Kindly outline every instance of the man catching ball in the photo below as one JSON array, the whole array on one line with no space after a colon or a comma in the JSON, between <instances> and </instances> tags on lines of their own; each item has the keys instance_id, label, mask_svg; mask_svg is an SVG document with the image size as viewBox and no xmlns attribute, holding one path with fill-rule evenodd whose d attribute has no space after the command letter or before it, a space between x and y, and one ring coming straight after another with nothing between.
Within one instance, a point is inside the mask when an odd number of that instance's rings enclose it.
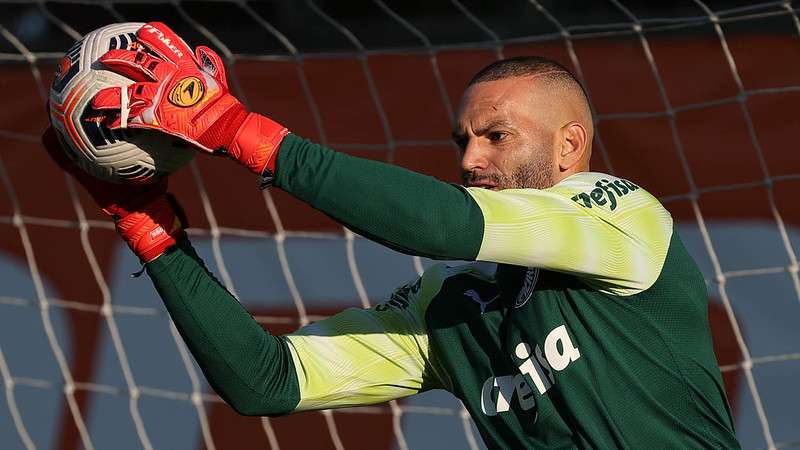
<instances>
[{"instance_id":1,"label":"man catching ball","mask_svg":"<svg viewBox=\"0 0 800 450\"><path fill-rule=\"evenodd\" d=\"M138 32L143 50L113 50L101 59L106 66L137 81L125 93L114 87L99 93L92 106L109 112L109 127L148 128L175 135L205 151L228 155L262 177L262 184L282 189L364 236L400 252L432 258L476 261L456 267L436 264L415 281L400 287L373 309L350 309L280 337L265 331L203 265L183 230L187 223L166 190L166 181L143 188L106 184L69 166L49 131L44 137L53 157L74 174L115 222L119 232L143 262L178 329L216 392L242 415L282 415L297 411L374 404L432 389L446 389L462 400L489 448L739 448L709 332L706 289L702 276L674 230L672 218L658 200L632 181L589 170L594 121L584 91L571 73L557 63L537 56L493 62L472 79L461 101L453 137L461 152L464 187L450 184L394 166L345 155L303 139L268 118L249 111L229 93L221 59L207 47L193 51L162 23L149 23ZM192 85L192 96L182 96L180 90Z\"/></svg>"}]
</instances>

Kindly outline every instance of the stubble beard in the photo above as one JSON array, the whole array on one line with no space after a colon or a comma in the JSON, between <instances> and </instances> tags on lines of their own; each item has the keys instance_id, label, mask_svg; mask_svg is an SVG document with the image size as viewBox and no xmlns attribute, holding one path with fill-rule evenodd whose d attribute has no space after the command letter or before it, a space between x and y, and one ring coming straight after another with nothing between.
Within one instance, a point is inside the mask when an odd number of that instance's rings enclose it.
<instances>
[{"instance_id":1,"label":"stubble beard","mask_svg":"<svg viewBox=\"0 0 800 450\"><path fill-rule=\"evenodd\" d=\"M506 189L521 189L525 188L540 189L546 189L554 186L552 171L552 165L551 158L543 157L531 160L515 168L510 175L504 175L496 173L481 173L474 171L463 173L463 179L465 185L475 184L487 181L496 186L501 190ZM546 152L541 152L540 154L550 154Z\"/></svg>"},{"instance_id":2,"label":"stubble beard","mask_svg":"<svg viewBox=\"0 0 800 450\"><path fill-rule=\"evenodd\" d=\"M503 189L519 189L523 188L542 189L551 188L554 184L551 169L551 164L548 158L543 158L530 161L517 167L512 173L508 180L499 186Z\"/></svg>"}]
</instances>

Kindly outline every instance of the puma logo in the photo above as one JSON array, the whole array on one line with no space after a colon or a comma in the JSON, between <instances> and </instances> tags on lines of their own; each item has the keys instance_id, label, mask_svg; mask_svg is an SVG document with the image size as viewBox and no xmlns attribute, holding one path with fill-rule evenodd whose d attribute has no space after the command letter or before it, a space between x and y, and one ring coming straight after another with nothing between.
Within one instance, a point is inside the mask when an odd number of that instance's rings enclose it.
<instances>
[{"instance_id":1,"label":"puma logo","mask_svg":"<svg viewBox=\"0 0 800 450\"><path fill-rule=\"evenodd\" d=\"M470 289L463 294L468 297L479 305L481 310L481 315L485 312L487 306L496 300L500 295L496 295L488 301L484 301L478 293L474 289Z\"/></svg>"}]
</instances>

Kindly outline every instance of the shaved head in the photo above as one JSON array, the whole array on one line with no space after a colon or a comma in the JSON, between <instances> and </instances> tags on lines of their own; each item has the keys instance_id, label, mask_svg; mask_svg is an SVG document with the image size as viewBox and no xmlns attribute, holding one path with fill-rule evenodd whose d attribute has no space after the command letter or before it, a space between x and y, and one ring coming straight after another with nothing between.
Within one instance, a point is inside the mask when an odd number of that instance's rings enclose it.
<instances>
[{"instance_id":1,"label":"shaved head","mask_svg":"<svg viewBox=\"0 0 800 450\"><path fill-rule=\"evenodd\" d=\"M559 63L542 57L531 56L507 59L494 62L477 73L470 81L461 102L457 126L453 136L462 151L462 166L465 184L495 189L516 188L546 188L575 173L588 170L594 131L591 111L586 93L572 73Z\"/></svg>"},{"instance_id":2,"label":"shaved head","mask_svg":"<svg viewBox=\"0 0 800 450\"><path fill-rule=\"evenodd\" d=\"M589 108L588 97L585 91L574 75L565 67L557 62L543 57L535 56L523 56L496 61L480 70L469 82L468 87L478 83L498 80L515 77L539 76L553 84L562 84L565 88L576 91L575 93L582 97L587 109Z\"/></svg>"}]
</instances>

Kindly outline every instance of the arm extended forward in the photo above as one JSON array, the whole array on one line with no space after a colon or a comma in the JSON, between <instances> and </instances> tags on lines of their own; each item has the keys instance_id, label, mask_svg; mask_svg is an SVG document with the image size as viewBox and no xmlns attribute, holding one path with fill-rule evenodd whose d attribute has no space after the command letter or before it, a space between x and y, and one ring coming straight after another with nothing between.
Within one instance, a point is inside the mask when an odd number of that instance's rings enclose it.
<instances>
[{"instance_id":1,"label":"arm extended forward","mask_svg":"<svg viewBox=\"0 0 800 450\"><path fill-rule=\"evenodd\" d=\"M625 295L650 287L660 273L672 233L672 218L657 199L635 184L606 174L587 172L574 175L548 189L508 189L497 192L478 188L464 188L392 165L346 155L291 134L283 140L277 160L274 184L359 233L382 244L405 253L439 259L479 260L548 269L574 274L601 289Z\"/></svg>"},{"instance_id":2,"label":"arm extended forward","mask_svg":"<svg viewBox=\"0 0 800 450\"><path fill-rule=\"evenodd\" d=\"M403 296L409 306L404 309L381 307L367 309L349 308L329 318L310 324L288 335L276 336L261 327L244 308L207 269L184 235L174 247L147 265L147 271L181 334L214 390L240 414L276 416L298 411L373 404L413 394L428 389L442 386L429 358L426 333L424 327L424 304L418 300L421 281L399 288L391 296Z\"/></svg>"}]
</instances>

